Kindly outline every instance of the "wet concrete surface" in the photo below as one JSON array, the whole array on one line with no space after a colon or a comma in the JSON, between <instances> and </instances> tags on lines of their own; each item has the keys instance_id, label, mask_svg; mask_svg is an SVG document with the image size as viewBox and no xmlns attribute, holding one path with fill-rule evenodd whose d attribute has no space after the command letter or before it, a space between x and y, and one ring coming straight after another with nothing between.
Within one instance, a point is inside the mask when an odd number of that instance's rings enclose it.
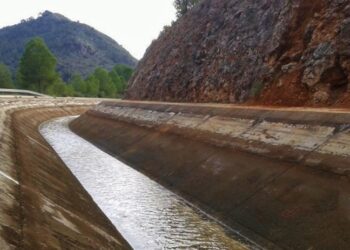
<instances>
[{"instance_id":1,"label":"wet concrete surface","mask_svg":"<svg viewBox=\"0 0 350 250\"><path fill-rule=\"evenodd\" d=\"M210 107L203 106L179 105L148 104L133 102L124 102L104 105L110 110L104 113L97 110L89 111L71 123L71 127L74 131L91 142L189 200L243 234L269 249L275 248L292 249L350 249L350 190L349 177L346 169L338 170L339 159L349 162L349 157L338 154L337 147L330 146L334 152L332 164L324 167L318 164L311 167L303 159L299 159L298 155L307 156L332 142L332 138L347 131L339 129L347 120L347 113L331 113L316 111L310 111L306 114L301 111L284 111L262 110L265 119L253 123L254 127L263 125L264 120L282 126L282 133L288 133L292 140L294 129L285 130L292 123L299 132L299 145L306 145L309 137L316 137L332 126L335 130L328 139L310 151L300 150L290 145L268 145L269 137L261 137L266 141L249 144L249 140L243 143L264 150L270 150L268 154L264 152L252 152L241 147L233 147L220 142L227 140L227 136L219 136L208 133L197 132L198 126L190 127L195 123L196 115L204 115L201 124L217 114L234 114L234 119L254 119L254 114L261 115L258 110L241 108L232 110L228 108L213 111ZM178 124L188 126L184 128L162 125L169 120L169 116L163 120L150 118L154 111L169 113L172 118L179 112L189 115L193 114L194 119L177 119ZM122 107L126 109L116 111L113 107ZM321 125L325 127L320 130L314 129ZM167 117L156 113L156 117ZM306 127L298 128L304 123ZM135 108L129 112L127 108ZM235 120L235 124L243 124ZM280 154L271 157L271 154ZM329 117L335 118L329 121ZM228 131L224 129L219 132Z\"/></svg>"},{"instance_id":2,"label":"wet concrete surface","mask_svg":"<svg viewBox=\"0 0 350 250\"><path fill-rule=\"evenodd\" d=\"M40 131L89 193L95 201L128 241L134 249L245 249L253 249L253 245L246 245L242 243L239 236L227 230L200 211L193 208L184 200L147 177L109 155L70 131L67 124L74 118L66 117L45 123L41 127Z\"/></svg>"}]
</instances>

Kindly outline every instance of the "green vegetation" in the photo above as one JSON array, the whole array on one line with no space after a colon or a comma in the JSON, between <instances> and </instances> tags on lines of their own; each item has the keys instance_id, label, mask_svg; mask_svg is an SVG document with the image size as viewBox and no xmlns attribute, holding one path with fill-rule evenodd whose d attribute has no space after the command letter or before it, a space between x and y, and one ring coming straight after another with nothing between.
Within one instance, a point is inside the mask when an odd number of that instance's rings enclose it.
<instances>
[{"instance_id":1,"label":"green vegetation","mask_svg":"<svg viewBox=\"0 0 350 250\"><path fill-rule=\"evenodd\" d=\"M52 96L74 96L74 89L70 86L66 85L63 81L57 81L52 84L46 89L45 93Z\"/></svg>"},{"instance_id":2,"label":"green vegetation","mask_svg":"<svg viewBox=\"0 0 350 250\"><path fill-rule=\"evenodd\" d=\"M77 74L73 76L70 80L67 85L68 87L72 87L74 91L74 96L96 97L109 98L120 97L124 92L127 86L127 83L133 73L132 69L124 65L117 65L109 72L102 68L98 68L89 76L84 80L81 76Z\"/></svg>"},{"instance_id":3,"label":"green vegetation","mask_svg":"<svg viewBox=\"0 0 350 250\"><path fill-rule=\"evenodd\" d=\"M111 98L120 97L124 92L127 86L127 83L133 73L133 69L124 65L116 65L109 73L106 69L100 68L96 68L94 72L85 79L79 74L73 75L67 84L63 81L56 70L56 59L46 45L43 39L39 38L34 38L27 43L26 48L23 54L16 77L16 82L18 87L43 93L54 96L96 97ZM12 81L10 72L6 65L0 63L0 87L7 88L14 87Z\"/></svg>"},{"instance_id":4,"label":"green vegetation","mask_svg":"<svg viewBox=\"0 0 350 250\"><path fill-rule=\"evenodd\" d=\"M17 76L18 85L22 88L40 92L42 93L51 85L59 81L59 76L56 70L57 61L53 54L50 51L43 40L44 39L38 38L34 38L27 43L24 53L21 59Z\"/></svg>"},{"instance_id":5,"label":"green vegetation","mask_svg":"<svg viewBox=\"0 0 350 250\"><path fill-rule=\"evenodd\" d=\"M88 90L87 85L83 78L78 74L74 75L73 76L68 83L69 86L73 87L74 91L75 91L74 95L84 97L82 96L87 96Z\"/></svg>"},{"instance_id":6,"label":"green vegetation","mask_svg":"<svg viewBox=\"0 0 350 250\"><path fill-rule=\"evenodd\" d=\"M99 92L98 96L101 97L115 97L116 89L116 88L113 83L111 78L110 78L109 74L106 70L101 68L97 68L94 73L93 76L97 82L97 83L99 87Z\"/></svg>"},{"instance_id":7,"label":"green vegetation","mask_svg":"<svg viewBox=\"0 0 350 250\"><path fill-rule=\"evenodd\" d=\"M11 73L7 66L4 64L0 63L0 88L14 88L14 86Z\"/></svg>"},{"instance_id":8,"label":"green vegetation","mask_svg":"<svg viewBox=\"0 0 350 250\"><path fill-rule=\"evenodd\" d=\"M114 40L91 27L81 23L72 21L59 14L46 11L36 18L29 18L16 25L5 27L0 29L0 61L8 66L12 73L16 72L20 59L23 54L26 43L34 37L41 37L45 42L57 59L58 66L57 70L64 81L68 81L77 72L85 78L94 71L96 67L100 67L110 69L119 64L124 64L133 68L136 64L137 60L131 56L129 52L126 50Z\"/></svg>"},{"instance_id":9,"label":"green vegetation","mask_svg":"<svg viewBox=\"0 0 350 250\"><path fill-rule=\"evenodd\" d=\"M133 73L133 69L124 65L118 64L120 65L116 65L109 74L110 78L111 76L112 81L116 88L116 91L119 93L124 93L125 90L127 86L127 83L131 77Z\"/></svg>"},{"instance_id":10,"label":"green vegetation","mask_svg":"<svg viewBox=\"0 0 350 250\"><path fill-rule=\"evenodd\" d=\"M187 13L187 11L194 7L195 5L201 1L202 0L175 0L174 3L174 5L176 9L177 13L177 17L180 17Z\"/></svg>"}]
</instances>

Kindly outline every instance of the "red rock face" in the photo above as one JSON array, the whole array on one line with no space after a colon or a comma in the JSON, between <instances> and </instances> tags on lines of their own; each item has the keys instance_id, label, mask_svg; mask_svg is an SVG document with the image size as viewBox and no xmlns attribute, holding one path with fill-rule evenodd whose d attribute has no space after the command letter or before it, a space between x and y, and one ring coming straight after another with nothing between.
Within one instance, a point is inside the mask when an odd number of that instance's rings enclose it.
<instances>
[{"instance_id":1,"label":"red rock face","mask_svg":"<svg viewBox=\"0 0 350 250\"><path fill-rule=\"evenodd\" d=\"M200 4L160 35L159 39L153 42L140 63L134 76L131 80L126 97L132 99L171 101L241 103L248 102L270 105L329 105L350 102L347 91L350 80L350 0L262 0L258 1L242 0L204 0Z\"/></svg>"}]
</instances>

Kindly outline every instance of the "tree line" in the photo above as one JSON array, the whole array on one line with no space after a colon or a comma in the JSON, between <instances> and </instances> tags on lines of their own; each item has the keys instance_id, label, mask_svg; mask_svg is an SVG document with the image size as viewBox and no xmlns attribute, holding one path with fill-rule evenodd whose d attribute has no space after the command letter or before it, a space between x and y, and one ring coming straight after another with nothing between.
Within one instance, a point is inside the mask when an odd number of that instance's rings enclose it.
<instances>
[{"instance_id":1,"label":"tree line","mask_svg":"<svg viewBox=\"0 0 350 250\"><path fill-rule=\"evenodd\" d=\"M54 96L68 96L91 97L106 97L110 98L122 96L127 86L127 83L133 73L133 69L124 65L116 65L110 72L102 68L98 68L85 79L79 74L73 75L67 83L63 81L56 69L57 64L57 60L45 43L43 39L38 37L31 40L26 45L25 50L20 61L18 69L14 80L11 72L5 64L0 63L0 88L20 88L39 92Z\"/></svg>"}]
</instances>

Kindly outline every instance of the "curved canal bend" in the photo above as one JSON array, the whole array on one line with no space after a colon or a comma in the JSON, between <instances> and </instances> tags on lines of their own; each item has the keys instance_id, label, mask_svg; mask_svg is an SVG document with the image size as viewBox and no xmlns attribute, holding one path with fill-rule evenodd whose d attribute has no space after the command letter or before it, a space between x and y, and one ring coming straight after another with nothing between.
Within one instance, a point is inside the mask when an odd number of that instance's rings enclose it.
<instances>
[{"instance_id":1,"label":"curved canal bend","mask_svg":"<svg viewBox=\"0 0 350 250\"><path fill-rule=\"evenodd\" d=\"M249 249L246 245L240 242L239 238L228 232L220 225L201 212L188 205L184 200L147 177L109 155L69 130L68 124L75 117L64 117L44 123L39 130L45 138L89 193L94 200L134 249Z\"/></svg>"}]
</instances>

